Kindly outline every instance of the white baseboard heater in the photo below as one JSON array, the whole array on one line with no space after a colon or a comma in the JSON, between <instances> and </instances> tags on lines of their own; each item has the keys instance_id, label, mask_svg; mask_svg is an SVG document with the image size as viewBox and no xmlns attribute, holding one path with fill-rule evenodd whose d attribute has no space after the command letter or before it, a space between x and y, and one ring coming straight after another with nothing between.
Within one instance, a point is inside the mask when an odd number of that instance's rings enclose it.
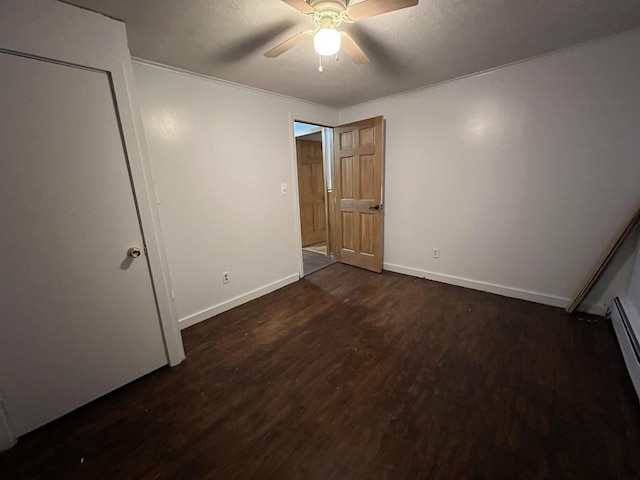
<instances>
[{"instance_id":1,"label":"white baseboard heater","mask_svg":"<svg viewBox=\"0 0 640 480\"><path fill-rule=\"evenodd\" d=\"M637 394L640 400L640 344L638 340L638 334L640 334L636 326L640 324L637 319L628 317L624 307L624 301L617 297L614 300L611 315L613 326L621 348L625 362Z\"/></svg>"},{"instance_id":2,"label":"white baseboard heater","mask_svg":"<svg viewBox=\"0 0 640 480\"><path fill-rule=\"evenodd\" d=\"M3 398L0 395L0 452L1 452L10 448L16 443L16 439L11 428L4 406Z\"/></svg>"}]
</instances>

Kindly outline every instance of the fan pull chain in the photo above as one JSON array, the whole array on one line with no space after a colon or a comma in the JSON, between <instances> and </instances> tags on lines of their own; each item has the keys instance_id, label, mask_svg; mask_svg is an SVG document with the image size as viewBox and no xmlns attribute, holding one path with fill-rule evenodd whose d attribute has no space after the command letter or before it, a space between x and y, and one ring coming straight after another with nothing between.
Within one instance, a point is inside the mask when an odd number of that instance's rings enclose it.
<instances>
[{"instance_id":1,"label":"fan pull chain","mask_svg":"<svg viewBox=\"0 0 640 480\"><path fill-rule=\"evenodd\" d=\"M319 72L323 72L322 58L323 57L319 55Z\"/></svg>"}]
</instances>

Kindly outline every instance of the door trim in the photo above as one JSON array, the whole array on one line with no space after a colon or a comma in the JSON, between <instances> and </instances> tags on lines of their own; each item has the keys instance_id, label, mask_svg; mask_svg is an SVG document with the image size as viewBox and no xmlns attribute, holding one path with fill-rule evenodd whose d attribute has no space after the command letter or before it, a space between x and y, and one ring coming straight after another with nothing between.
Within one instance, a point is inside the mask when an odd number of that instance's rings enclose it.
<instances>
[{"instance_id":1,"label":"door trim","mask_svg":"<svg viewBox=\"0 0 640 480\"><path fill-rule=\"evenodd\" d=\"M134 195L136 199L141 231L145 241L147 260L161 328L163 334L168 365L175 366L185 358L175 303L171 295L171 285L165 251L161 233L157 205L153 200L155 195L140 109L137 100L132 66L124 24L99 14L60 2L38 1L5 0L0 5L0 47L8 53L31 56L58 63L63 63L107 72L110 78Z\"/></svg>"},{"instance_id":2,"label":"door trim","mask_svg":"<svg viewBox=\"0 0 640 480\"><path fill-rule=\"evenodd\" d=\"M326 122L309 119L307 115L300 115L293 113L289 113L289 120L290 149L291 167L291 186L289 193L291 194L293 201L294 224L298 273L299 279L304 277L301 227L300 214L299 195L298 176L297 159L296 138L294 128L294 122L305 123L320 126L318 127L334 128L333 126L324 124ZM327 198L326 191L326 177L325 180L325 198Z\"/></svg>"}]
</instances>

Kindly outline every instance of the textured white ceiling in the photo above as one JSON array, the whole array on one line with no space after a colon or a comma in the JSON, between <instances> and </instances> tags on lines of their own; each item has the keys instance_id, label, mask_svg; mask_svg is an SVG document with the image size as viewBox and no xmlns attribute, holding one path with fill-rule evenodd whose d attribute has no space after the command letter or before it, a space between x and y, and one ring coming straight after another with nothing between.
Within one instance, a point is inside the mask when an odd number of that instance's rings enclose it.
<instances>
[{"instance_id":1,"label":"textured white ceiling","mask_svg":"<svg viewBox=\"0 0 640 480\"><path fill-rule=\"evenodd\" d=\"M350 32L370 58L369 65L354 65L348 57L339 54L339 61L326 60L323 74L317 71L318 58L310 40L274 59L264 58L263 52L289 37L313 26L312 21L279 0L67 0L67 2L103 13L126 23L132 56L190 71L334 107L344 107L478 72L617 33L640 26L640 0L420 0L420 5L339 27Z\"/></svg>"}]
</instances>

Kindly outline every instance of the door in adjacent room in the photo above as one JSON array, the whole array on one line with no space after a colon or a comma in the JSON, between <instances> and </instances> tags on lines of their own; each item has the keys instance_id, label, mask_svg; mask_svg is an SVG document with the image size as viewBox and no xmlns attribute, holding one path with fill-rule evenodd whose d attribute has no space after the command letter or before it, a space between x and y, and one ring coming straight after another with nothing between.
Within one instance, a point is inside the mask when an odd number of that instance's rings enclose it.
<instances>
[{"instance_id":1,"label":"door in adjacent room","mask_svg":"<svg viewBox=\"0 0 640 480\"><path fill-rule=\"evenodd\" d=\"M300 211L302 246L306 247L324 242L326 242L327 236L326 219L325 184L323 162L322 140L314 140L302 138L296 139L297 162L298 170L298 184Z\"/></svg>"},{"instance_id":2,"label":"door in adjacent room","mask_svg":"<svg viewBox=\"0 0 640 480\"><path fill-rule=\"evenodd\" d=\"M335 127L333 136L334 150L332 176L333 193L335 197L331 226L337 261L377 272L382 272L383 232L383 197L384 153L383 116Z\"/></svg>"},{"instance_id":3,"label":"door in adjacent room","mask_svg":"<svg viewBox=\"0 0 640 480\"><path fill-rule=\"evenodd\" d=\"M328 201L331 195L330 182L330 154L332 150L331 141L331 129L326 127L294 121L294 132L296 139L296 160L301 243L302 247L302 276L306 276L335 262L331 252L329 240Z\"/></svg>"},{"instance_id":4,"label":"door in adjacent room","mask_svg":"<svg viewBox=\"0 0 640 480\"><path fill-rule=\"evenodd\" d=\"M0 177L0 270L3 276L0 292L3 319L0 326L0 384L8 416L17 435L24 434L168 363L136 205L111 77L107 72L0 52L3 127L0 132L0 157L4 160Z\"/></svg>"}]
</instances>

